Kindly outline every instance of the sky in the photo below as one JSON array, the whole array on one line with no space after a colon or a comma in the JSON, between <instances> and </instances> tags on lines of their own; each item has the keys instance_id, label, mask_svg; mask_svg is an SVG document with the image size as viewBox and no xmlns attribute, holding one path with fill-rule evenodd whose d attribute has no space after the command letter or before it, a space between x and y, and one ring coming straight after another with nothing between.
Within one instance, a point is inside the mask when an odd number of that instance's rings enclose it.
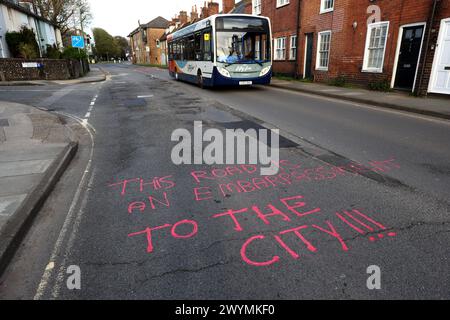
<instances>
[{"instance_id":1,"label":"sky","mask_svg":"<svg viewBox=\"0 0 450 320\"><path fill-rule=\"evenodd\" d=\"M116 0L89 0L93 17L93 20L90 26L92 28L103 28L109 33L114 36L122 36L126 37L133 30L138 27L138 20L143 24L148 22L157 17L161 16L169 20L182 10L186 11L190 14L192 6L197 5L198 11L203 5L205 0ZM216 0L221 6L222 0Z\"/></svg>"}]
</instances>

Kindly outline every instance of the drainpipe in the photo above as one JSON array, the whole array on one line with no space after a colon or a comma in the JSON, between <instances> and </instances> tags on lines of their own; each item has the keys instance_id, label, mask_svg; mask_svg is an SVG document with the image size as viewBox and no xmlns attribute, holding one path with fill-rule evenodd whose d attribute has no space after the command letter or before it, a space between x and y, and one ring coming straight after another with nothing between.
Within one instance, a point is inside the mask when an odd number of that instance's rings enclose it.
<instances>
[{"instance_id":1,"label":"drainpipe","mask_svg":"<svg viewBox=\"0 0 450 320\"><path fill-rule=\"evenodd\" d=\"M419 79L419 83L414 90L416 95L418 95L421 89L423 83L423 79L425 70L425 66L427 58L429 51L429 47L431 35L435 18L437 5L440 0L434 0L432 9L429 21L428 31L426 45L425 49L423 63L422 61L422 66Z\"/></svg>"},{"instance_id":2,"label":"drainpipe","mask_svg":"<svg viewBox=\"0 0 450 320\"><path fill-rule=\"evenodd\" d=\"M300 60L299 51L299 44L300 30L300 26L301 2L303 0L296 0L298 1L297 12L296 35L297 35L296 40L296 54L295 69L294 74L295 78L298 78L299 76L298 67L299 69L299 58Z\"/></svg>"}]
</instances>

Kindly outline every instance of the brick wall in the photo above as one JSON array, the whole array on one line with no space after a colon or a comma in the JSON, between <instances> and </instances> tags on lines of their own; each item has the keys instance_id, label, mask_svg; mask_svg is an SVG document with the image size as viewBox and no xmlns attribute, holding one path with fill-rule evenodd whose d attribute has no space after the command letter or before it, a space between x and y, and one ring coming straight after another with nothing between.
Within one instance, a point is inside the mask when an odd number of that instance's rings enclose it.
<instances>
[{"instance_id":1,"label":"brick wall","mask_svg":"<svg viewBox=\"0 0 450 320\"><path fill-rule=\"evenodd\" d=\"M157 40L158 40L164 35L165 31L164 29L147 29L147 36L148 40L147 45L148 45L150 49L150 53L149 62L151 64L155 64L160 65L164 62L161 61L161 45L158 49L157 44Z\"/></svg>"},{"instance_id":2,"label":"brick wall","mask_svg":"<svg viewBox=\"0 0 450 320\"><path fill-rule=\"evenodd\" d=\"M289 54L290 50L290 37L297 34L298 9L299 0L291 0L289 4L278 8L276 6L277 0L267 0L262 2L261 15L269 17L271 20L272 31L274 39L281 37L286 37L286 58L283 60L273 60L273 68L275 73L284 74L295 75L296 71L296 60L290 60ZM275 45L273 45L273 50L275 49Z\"/></svg>"},{"instance_id":3,"label":"brick wall","mask_svg":"<svg viewBox=\"0 0 450 320\"><path fill-rule=\"evenodd\" d=\"M397 50L399 31L401 26L414 23L427 22L432 8L433 0L417 0L412 3L405 0L382 0L374 2L349 0L335 0L334 11L320 14L320 0L303 0L301 4L301 32L299 40L299 74L304 75L305 33L314 33L313 51L312 72L315 81L327 81L342 75L350 82L366 85L370 82L383 80L391 82L394 71L394 64ZM371 13L367 13L368 6L373 4L378 5L381 9L381 21L390 21L383 70L379 73L362 72L367 32L367 21ZM316 70L317 39L318 32L332 30L329 67L327 71ZM450 0L441 0L441 7L448 7ZM427 72L430 73L429 66L430 60L427 65ZM445 15L446 8L440 11ZM353 22L357 24L356 28L353 27Z\"/></svg>"},{"instance_id":4,"label":"brick wall","mask_svg":"<svg viewBox=\"0 0 450 320\"><path fill-rule=\"evenodd\" d=\"M33 60L21 59L0 58L0 81L40 80L64 80L77 78L85 74L89 70L88 63L84 60L83 65L77 60L66 60L60 59L56 60L50 59L35 59ZM25 62L36 62L42 64L43 68L23 68L22 63Z\"/></svg>"},{"instance_id":5,"label":"brick wall","mask_svg":"<svg viewBox=\"0 0 450 320\"><path fill-rule=\"evenodd\" d=\"M440 29L441 21L444 19L450 18L450 1L446 0L441 0L437 5L436 10L435 17L433 21L428 21L428 25L432 24L430 29L426 32L430 31L430 37L428 42L428 46L426 46L427 42L424 42L424 48L422 52L421 63L419 67L419 73L416 85L417 86L416 93L420 95L426 95L428 92L432 70L433 63L435 55L435 51Z\"/></svg>"}]
</instances>

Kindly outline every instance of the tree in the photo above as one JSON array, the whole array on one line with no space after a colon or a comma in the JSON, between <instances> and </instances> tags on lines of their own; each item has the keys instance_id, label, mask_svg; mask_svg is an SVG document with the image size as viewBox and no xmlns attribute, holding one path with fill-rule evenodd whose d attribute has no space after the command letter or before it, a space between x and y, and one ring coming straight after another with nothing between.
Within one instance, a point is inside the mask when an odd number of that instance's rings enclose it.
<instances>
[{"instance_id":1,"label":"tree","mask_svg":"<svg viewBox=\"0 0 450 320\"><path fill-rule=\"evenodd\" d=\"M39 49L38 44L36 40L36 36L33 30L24 26L17 32L7 32L5 36L6 41L13 57L19 58L32 59L39 57Z\"/></svg>"},{"instance_id":2,"label":"tree","mask_svg":"<svg viewBox=\"0 0 450 320\"><path fill-rule=\"evenodd\" d=\"M120 55L120 49L117 43L113 37L108 32L101 28L95 28L91 31L93 31L95 46L95 51L98 56L108 59L113 58L118 58Z\"/></svg>"},{"instance_id":3,"label":"tree","mask_svg":"<svg viewBox=\"0 0 450 320\"><path fill-rule=\"evenodd\" d=\"M82 28L88 26L92 20L92 16L88 0L34 0L34 4L42 16L56 25L61 30L62 36L70 29Z\"/></svg>"},{"instance_id":4,"label":"tree","mask_svg":"<svg viewBox=\"0 0 450 320\"><path fill-rule=\"evenodd\" d=\"M114 39L118 47L119 51L119 57L123 59L126 59L126 54L129 50L129 43L127 39L123 37L119 36L115 36Z\"/></svg>"}]
</instances>

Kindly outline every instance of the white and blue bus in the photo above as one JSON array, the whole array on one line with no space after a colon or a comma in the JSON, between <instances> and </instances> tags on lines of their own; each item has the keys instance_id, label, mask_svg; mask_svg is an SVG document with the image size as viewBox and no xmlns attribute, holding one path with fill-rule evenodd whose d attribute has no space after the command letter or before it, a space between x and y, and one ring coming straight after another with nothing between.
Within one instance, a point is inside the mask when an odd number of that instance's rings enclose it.
<instances>
[{"instance_id":1,"label":"white and blue bus","mask_svg":"<svg viewBox=\"0 0 450 320\"><path fill-rule=\"evenodd\" d=\"M218 14L199 21L169 35L167 39L169 51L169 74L176 79L197 83L200 87L213 86L269 84L272 76L271 35L270 18L241 14Z\"/></svg>"}]
</instances>

